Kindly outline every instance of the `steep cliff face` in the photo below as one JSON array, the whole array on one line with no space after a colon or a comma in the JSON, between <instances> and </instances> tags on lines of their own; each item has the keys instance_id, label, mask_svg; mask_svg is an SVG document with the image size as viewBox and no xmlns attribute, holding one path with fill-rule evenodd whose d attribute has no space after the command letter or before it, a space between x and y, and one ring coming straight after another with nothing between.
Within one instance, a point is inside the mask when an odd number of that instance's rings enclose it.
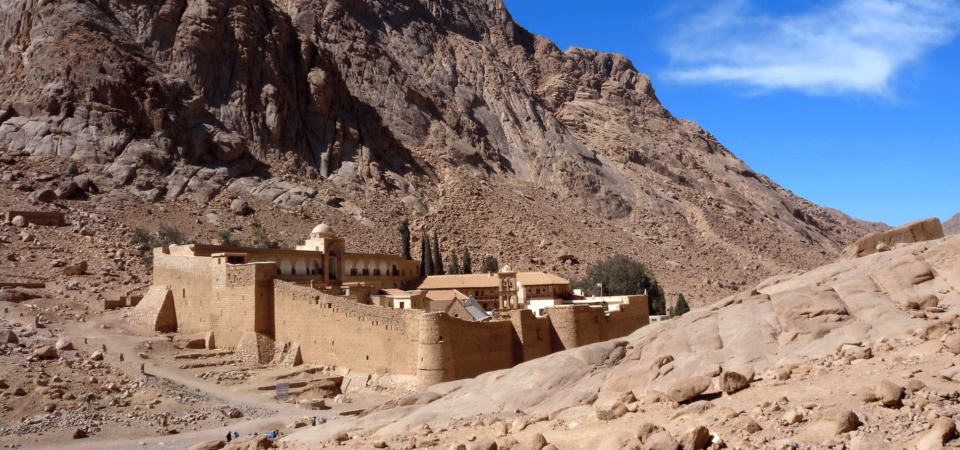
<instances>
[{"instance_id":1,"label":"steep cliff face","mask_svg":"<svg viewBox=\"0 0 960 450\"><path fill-rule=\"evenodd\" d=\"M364 240L364 250L394 251L393 225L402 217L446 235L444 248L462 247L498 256L520 268L542 267L576 275L583 266L557 265L557 252L572 253L585 263L621 252L642 259L661 273L668 290L706 292L743 284L774 272L817 266L831 258L844 246L865 233L866 225L800 198L753 171L695 123L673 117L658 101L650 80L622 56L575 48L565 51L515 24L500 0L417 0L402 2L351 0L8 0L0 7L0 151L13 155L70 158L103 193L121 189L148 203L188 197L207 207L219 197L249 196L299 210L310 217L350 216L362 225L341 232Z\"/></svg>"}]
</instances>

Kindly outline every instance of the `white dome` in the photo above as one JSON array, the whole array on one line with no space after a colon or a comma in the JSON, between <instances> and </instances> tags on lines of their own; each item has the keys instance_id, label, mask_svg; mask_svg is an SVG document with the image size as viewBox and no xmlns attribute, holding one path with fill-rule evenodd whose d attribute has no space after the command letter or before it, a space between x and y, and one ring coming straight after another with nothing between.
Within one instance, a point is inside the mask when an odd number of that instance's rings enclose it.
<instances>
[{"instance_id":1,"label":"white dome","mask_svg":"<svg viewBox=\"0 0 960 450\"><path fill-rule=\"evenodd\" d=\"M313 234L324 233L333 233L332 228L328 225L324 223L321 224L316 226L312 231Z\"/></svg>"},{"instance_id":2,"label":"white dome","mask_svg":"<svg viewBox=\"0 0 960 450\"><path fill-rule=\"evenodd\" d=\"M499 272L502 273L508 273L513 272L513 271L510 265L506 265L500 269Z\"/></svg>"}]
</instances>

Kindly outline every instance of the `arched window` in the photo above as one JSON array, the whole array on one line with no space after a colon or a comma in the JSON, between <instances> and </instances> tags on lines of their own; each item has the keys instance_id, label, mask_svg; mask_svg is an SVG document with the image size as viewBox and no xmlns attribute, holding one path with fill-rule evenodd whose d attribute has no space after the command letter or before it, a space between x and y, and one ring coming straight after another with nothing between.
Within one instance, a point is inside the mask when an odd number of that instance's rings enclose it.
<instances>
[{"instance_id":1,"label":"arched window","mask_svg":"<svg viewBox=\"0 0 960 450\"><path fill-rule=\"evenodd\" d=\"M294 271L293 264L287 259L283 259L280 264L280 273L284 275L289 275L293 274L293 269Z\"/></svg>"},{"instance_id":2,"label":"arched window","mask_svg":"<svg viewBox=\"0 0 960 450\"><path fill-rule=\"evenodd\" d=\"M301 259L298 259L295 266L295 270L294 274L298 274L307 275L310 273L307 270L307 264L305 260Z\"/></svg>"}]
</instances>

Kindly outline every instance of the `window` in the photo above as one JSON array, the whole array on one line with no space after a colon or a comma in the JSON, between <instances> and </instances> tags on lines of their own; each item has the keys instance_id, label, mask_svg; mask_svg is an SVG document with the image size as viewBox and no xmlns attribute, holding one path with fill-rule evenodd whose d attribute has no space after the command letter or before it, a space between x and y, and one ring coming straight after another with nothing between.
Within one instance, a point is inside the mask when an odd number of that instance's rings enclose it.
<instances>
[{"instance_id":1,"label":"window","mask_svg":"<svg viewBox=\"0 0 960 450\"><path fill-rule=\"evenodd\" d=\"M369 269L364 268L362 274L364 276L369 276Z\"/></svg>"},{"instance_id":2,"label":"window","mask_svg":"<svg viewBox=\"0 0 960 450\"><path fill-rule=\"evenodd\" d=\"M353 276L357 276L357 270L356 268L352 268L350 271L350 275Z\"/></svg>"}]
</instances>

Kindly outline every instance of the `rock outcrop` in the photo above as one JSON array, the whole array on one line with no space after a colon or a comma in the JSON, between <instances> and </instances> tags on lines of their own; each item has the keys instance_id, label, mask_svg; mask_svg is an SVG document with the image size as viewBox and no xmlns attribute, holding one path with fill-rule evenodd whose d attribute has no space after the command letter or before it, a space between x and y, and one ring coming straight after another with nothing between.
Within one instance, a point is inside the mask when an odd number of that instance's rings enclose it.
<instances>
[{"instance_id":1,"label":"rock outcrop","mask_svg":"<svg viewBox=\"0 0 960 450\"><path fill-rule=\"evenodd\" d=\"M873 232L861 238L851 245L843 249L840 259L853 259L884 251L888 251L896 245L909 244L943 238L944 232L938 218L934 217L909 223L883 232Z\"/></svg>"},{"instance_id":2,"label":"rock outcrop","mask_svg":"<svg viewBox=\"0 0 960 450\"><path fill-rule=\"evenodd\" d=\"M951 235L960 234L960 212L951 218L946 221L942 223L942 228L945 235Z\"/></svg>"}]
</instances>

